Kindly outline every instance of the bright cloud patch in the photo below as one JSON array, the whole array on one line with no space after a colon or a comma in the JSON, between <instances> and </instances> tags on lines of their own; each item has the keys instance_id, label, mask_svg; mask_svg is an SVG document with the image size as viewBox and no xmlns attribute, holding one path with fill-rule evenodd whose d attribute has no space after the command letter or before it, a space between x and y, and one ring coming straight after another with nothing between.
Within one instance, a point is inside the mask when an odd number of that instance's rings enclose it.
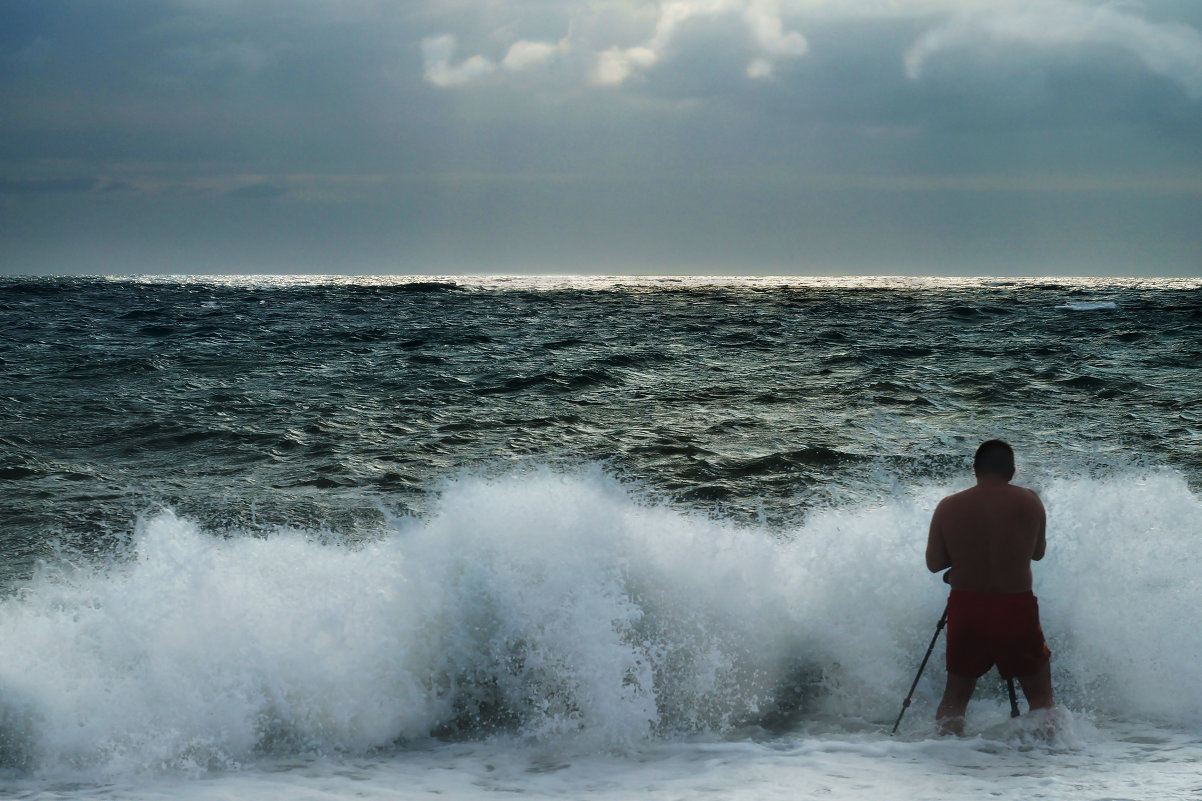
<instances>
[{"instance_id":1,"label":"bright cloud patch","mask_svg":"<svg viewBox=\"0 0 1202 801\"><path fill-rule=\"evenodd\" d=\"M1047 49L1059 49L1087 45L1113 46L1130 52L1150 71L1176 82L1194 99L1202 98L1202 34L1193 28L1178 23L1152 23L1121 6L1089 6L1065 3L1040 3L1017 7L1009 5L963 13L924 35L905 55L906 75L915 80L921 78L929 61L948 51L975 52L985 48L1018 44Z\"/></svg>"},{"instance_id":2,"label":"bright cloud patch","mask_svg":"<svg viewBox=\"0 0 1202 801\"><path fill-rule=\"evenodd\" d=\"M660 60L660 55L651 48L641 46L624 49L615 47L599 54L590 76L593 83L610 86L622 84L636 72L648 69Z\"/></svg>"},{"instance_id":3,"label":"bright cloud patch","mask_svg":"<svg viewBox=\"0 0 1202 801\"><path fill-rule=\"evenodd\" d=\"M422 48L425 78L432 84L444 88L462 86L479 81L497 72L499 65L480 55L474 55L458 63L452 63L458 46L456 36L449 34L423 39ZM562 45L523 40L512 45L499 66L502 70L513 73L544 67L552 62L560 52Z\"/></svg>"},{"instance_id":4,"label":"bright cloud patch","mask_svg":"<svg viewBox=\"0 0 1202 801\"><path fill-rule=\"evenodd\" d=\"M437 86L446 88L468 84L493 72L497 67L491 62L479 55L473 56L458 64L451 63L456 51L457 41L454 35L438 36L422 40L422 52L426 79Z\"/></svg>"},{"instance_id":5,"label":"bright cloud patch","mask_svg":"<svg viewBox=\"0 0 1202 801\"><path fill-rule=\"evenodd\" d=\"M932 63L949 54L998 54L1019 46L1056 52L1084 46L1110 47L1129 53L1149 71L1178 83L1191 98L1202 99L1202 33L1182 23L1148 21L1138 6L1065 0L865 0L859 3L825 0L571 0L560 19L568 21L567 32L559 42L515 40L507 23L491 33L492 42L509 42L507 51L456 57L457 39L451 34L423 40L426 79L434 85L447 88L524 74L555 74L569 81L616 88L640 77L671 77L679 82L679 70L688 71L698 83L740 71L751 80L771 79L782 64L808 52L807 38L786 23L786 13L801 19L921 19L931 26L903 56L908 78L921 79ZM493 15L505 23L504 14Z\"/></svg>"},{"instance_id":6,"label":"bright cloud patch","mask_svg":"<svg viewBox=\"0 0 1202 801\"><path fill-rule=\"evenodd\" d=\"M584 54L577 63L591 64L586 79L596 85L615 86L672 58L681 48L681 32L697 22L730 21L727 30L731 41L739 44L749 40L753 51L745 67L748 76L757 80L771 77L777 62L802 56L809 48L805 39L799 32L786 30L778 0L661 0L639 10L651 10L655 24L649 38L631 45L600 39L592 26L594 8L584 3L573 18L568 36L557 44L523 40L512 45L498 67L510 72L526 72L548 67L569 50ZM448 35L423 40L426 79L439 87L454 87L480 80L496 72L498 65L482 55L474 55L459 63L453 63L456 39Z\"/></svg>"},{"instance_id":7,"label":"bright cloud patch","mask_svg":"<svg viewBox=\"0 0 1202 801\"><path fill-rule=\"evenodd\" d=\"M601 54L592 75L593 82L608 85L620 84L636 72L653 66L670 53L682 28L695 19L731 16L740 21L745 30L734 32L741 35L750 34L759 53L747 65L747 74L754 79L770 77L774 61L802 56L809 46L801 33L785 31L778 4L764 0L669 0L661 4L659 17L653 37L641 45L623 50L615 48Z\"/></svg>"},{"instance_id":8,"label":"bright cloud patch","mask_svg":"<svg viewBox=\"0 0 1202 801\"><path fill-rule=\"evenodd\" d=\"M543 67L551 63L556 57L560 50L559 46L548 43L522 40L511 46L501 64L506 70L516 72Z\"/></svg>"}]
</instances>

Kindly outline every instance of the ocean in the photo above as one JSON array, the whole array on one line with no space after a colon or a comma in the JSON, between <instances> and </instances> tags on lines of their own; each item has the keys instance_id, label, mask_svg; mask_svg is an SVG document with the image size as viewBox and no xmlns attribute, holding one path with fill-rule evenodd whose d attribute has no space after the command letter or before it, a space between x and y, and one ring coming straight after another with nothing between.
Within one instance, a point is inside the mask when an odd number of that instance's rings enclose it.
<instances>
[{"instance_id":1,"label":"ocean","mask_svg":"<svg viewBox=\"0 0 1202 801\"><path fill-rule=\"evenodd\" d=\"M1189 799L1202 794L1202 548L1202 280L1093 279L176 276L0 279L0 796L25 799L678 798L751 799ZM896 736L889 733L946 601L946 587L923 566L927 522L940 497L969 485L975 445L996 436L1015 445L1019 483L1037 490L1048 511L1048 554L1034 569L1059 709L1013 719L996 673L981 680L964 739L937 737L932 720L944 677L941 637Z\"/></svg>"}]
</instances>

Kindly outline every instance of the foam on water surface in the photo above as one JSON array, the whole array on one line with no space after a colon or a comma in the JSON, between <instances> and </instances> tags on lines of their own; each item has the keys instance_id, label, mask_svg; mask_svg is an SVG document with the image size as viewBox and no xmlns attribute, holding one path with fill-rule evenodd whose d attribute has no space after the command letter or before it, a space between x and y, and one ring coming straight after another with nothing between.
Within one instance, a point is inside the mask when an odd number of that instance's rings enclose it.
<instances>
[{"instance_id":1,"label":"foam on water surface","mask_svg":"<svg viewBox=\"0 0 1202 801\"><path fill-rule=\"evenodd\" d=\"M1113 301L1079 301L1077 302L1069 302L1057 307L1058 308L1076 311L1093 311L1117 309L1117 304Z\"/></svg>"},{"instance_id":2,"label":"foam on water surface","mask_svg":"<svg viewBox=\"0 0 1202 801\"><path fill-rule=\"evenodd\" d=\"M250 769L203 776L184 782L154 776L139 782L118 781L106 784L13 782L3 788L18 799L78 798L169 799L340 799L495 798L499 793L534 798L628 799L633 798L761 799L827 798L839 801L869 797L889 801L986 797L1002 799L1157 798L1190 797L1198 790L1197 761L1202 754L1202 743L1196 735L1128 724L1097 730L1089 742L1070 748L1033 745L996 730L987 738L899 740L869 735L782 738L768 743L741 741L700 741L653 743L633 754L581 753L554 747L491 742L451 744L386 755L336 759L312 755L271 761Z\"/></svg>"},{"instance_id":3,"label":"foam on water surface","mask_svg":"<svg viewBox=\"0 0 1202 801\"><path fill-rule=\"evenodd\" d=\"M0 711L4 732L0 753L7 775L30 780L129 781L132 777L225 775L293 758L372 761L384 773L441 742L476 743L491 749L548 748L627 759L648 749L715 739L770 750L791 743L861 742L866 750L908 748L886 736L944 602L944 587L921 569L926 522L945 486L910 487L870 505L814 510L799 527L758 530L640 502L602 474L540 472L491 480L466 478L447 487L435 515L396 521L391 536L355 546L333 544L311 532L281 531L271 537L215 536L168 512L141 523L129 554L102 562L53 562L0 607ZM1059 701L1070 714L1103 732L1125 720L1152 733L1192 729L1202 716L1202 684L1193 668L1202 656L1202 637L1188 612L1202 600L1193 540L1202 523L1202 506L1177 474L1152 472L1106 478L1063 478L1042 488L1049 515L1049 557L1035 569ZM896 741L913 744L928 737L942 673L940 645ZM987 679L970 710L970 736L990 741L1007 722L1001 688Z\"/></svg>"}]
</instances>

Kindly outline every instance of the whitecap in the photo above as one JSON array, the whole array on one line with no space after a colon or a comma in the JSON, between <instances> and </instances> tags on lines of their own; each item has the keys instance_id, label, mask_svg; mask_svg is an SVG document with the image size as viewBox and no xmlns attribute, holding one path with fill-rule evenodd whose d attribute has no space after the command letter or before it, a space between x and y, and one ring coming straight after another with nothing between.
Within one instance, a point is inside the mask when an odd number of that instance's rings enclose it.
<instances>
[{"instance_id":1,"label":"whitecap","mask_svg":"<svg viewBox=\"0 0 1202 801\"><path fill-rule=\"evenodd\" d=\"M1118 305L1113 301L1084 301L1080 302L1068 302L1055 308L1076 311L1091 311L1116 309Z\"/></svg>"}]
</instances>

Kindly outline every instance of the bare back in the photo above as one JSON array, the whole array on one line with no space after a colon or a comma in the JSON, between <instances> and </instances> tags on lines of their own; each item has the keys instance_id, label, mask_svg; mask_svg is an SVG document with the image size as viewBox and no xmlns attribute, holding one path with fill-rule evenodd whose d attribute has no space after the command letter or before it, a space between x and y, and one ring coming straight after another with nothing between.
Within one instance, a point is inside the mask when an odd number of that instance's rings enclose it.
<instances>
[{"instance_id":1,"label":"bare back","mask_svg":"<svg viewBox=\"0 0 1202 801\"><path fill-rule=\"evenodd\" d=\"M1035 492L1010 484L996 475L979 476L977 486L944 498L937 507L931 522L926 557L928 567L933 573L951 566L949 581L953 589L977 592L1010 593L1031 590L1032 584L1031 561L1042 559L1046 546L1046 514Z\"/></svg>"}]
</instances>

